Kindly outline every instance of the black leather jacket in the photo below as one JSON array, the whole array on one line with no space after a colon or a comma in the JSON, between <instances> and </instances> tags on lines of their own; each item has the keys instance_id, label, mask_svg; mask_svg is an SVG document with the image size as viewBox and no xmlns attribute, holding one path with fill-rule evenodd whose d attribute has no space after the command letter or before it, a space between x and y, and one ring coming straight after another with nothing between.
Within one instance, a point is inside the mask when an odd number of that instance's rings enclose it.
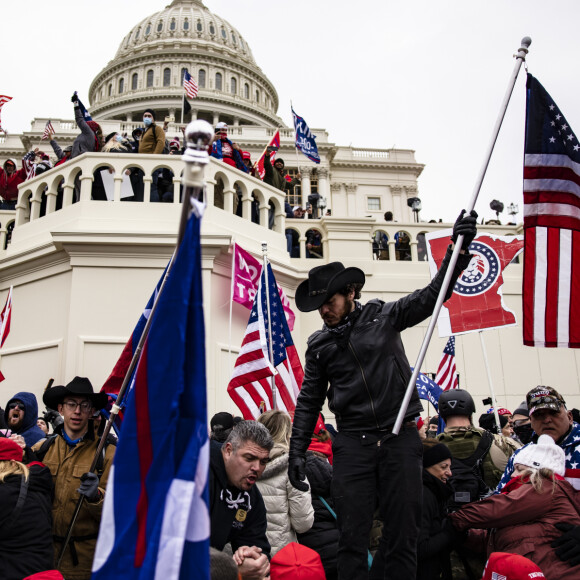
<instances>
[{"instance_id":1,"label":"black leather jacket","mask_svg":"<svg viewBox=\"0 0 580 580\"><path fill-rule=\"evenodd\" d=\"M429 285L394 302L386 303L375 298L364 305L352 326L341 335L324 328L310 336L305 359L305 374L295 412L290 450L291 455L303 455L308 447L319 413L327 395L330 410L334 413L339 431L389 431L393 427L412 372L405 353L400 332L421 322L432 314L451 255L449 247L440 269ZM446 298L450 297L456 280L472 258L471 254L460 254L453 275ZM406 418L414 418L423 410L416 390L410 401Z\"/></svg>"}]
</instances>

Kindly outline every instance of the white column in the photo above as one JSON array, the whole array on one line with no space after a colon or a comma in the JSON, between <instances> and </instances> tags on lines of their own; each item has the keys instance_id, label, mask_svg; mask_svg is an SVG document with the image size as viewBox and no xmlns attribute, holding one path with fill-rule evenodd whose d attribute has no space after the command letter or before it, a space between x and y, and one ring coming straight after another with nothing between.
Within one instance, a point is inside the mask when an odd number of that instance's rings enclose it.
<instances>
[{"instance_id":1,"label":"white column","mask_svg":"<svg viewBox=\"0 0 580 580\"><path fill-rule=\"evenodd\" d=\"M308 201L308 197L311 193L311 184L310 179L312 171L311 167L299 167L298 169L301 174L301 187L302 193L303 207L305 207Z\"/></svg>"}]
</instances>

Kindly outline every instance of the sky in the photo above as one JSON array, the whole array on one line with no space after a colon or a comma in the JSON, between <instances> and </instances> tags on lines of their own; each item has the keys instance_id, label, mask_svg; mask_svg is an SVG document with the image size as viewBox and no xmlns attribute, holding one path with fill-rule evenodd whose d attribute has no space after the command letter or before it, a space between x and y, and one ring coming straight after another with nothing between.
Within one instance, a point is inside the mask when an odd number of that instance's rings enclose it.
<instances>
[{"instance_id":1,"label":"sky","mask_svg":"<svg viewBox=\"0 0 580 580\"><path fill-rule=\"evenodd\" d=\"M551 95L573 128L580 133L580 107L575 99L580 92L578 27L580 4L577 0L487 0L481 3L470 0L368 0L355 3L344 0L204 0L207 7L236 27L251 47L256 62L276 87L280 103L278 115L291 126L290 101L311 127L327 129L330 141L342 146L414 149L417 161L426 165L418 182L422 203L421 220L440 219L451 222L471 200L515 62L514 56L524 35L533 38L526 64ZM14 97L2 110L2 126L15 134L29 129L33 117L72 118L71 94L76 90L85 102L91 81L114 56L123 37L143 18L164 8L169 0L54 0L44 7L11 1L3 9L0 42L0 93ZM520 208L515 221L522 221L522 173L525 103L525 71L522 66L475 208L486 219L496 217L488 205L494 198L506 204L501 223L511 221L506 209L511 202Z\"/></svg>"}]
</instances>

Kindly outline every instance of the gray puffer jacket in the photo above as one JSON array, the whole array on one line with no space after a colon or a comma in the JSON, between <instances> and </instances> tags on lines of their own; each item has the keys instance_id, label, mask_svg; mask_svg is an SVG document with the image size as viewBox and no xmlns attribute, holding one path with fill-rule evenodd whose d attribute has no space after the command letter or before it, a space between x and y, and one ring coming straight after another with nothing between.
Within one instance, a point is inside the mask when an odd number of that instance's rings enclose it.
<instances>
[{"instance_id":1,"label":"gray puffer jacket","mask_svg":"<svg viewBox=\"0 0 580 580\"><path fill-rule=\"evenodd\" d=\"M270 454L270 460L262 476L256 484L261 492L267 511L267 537L271 547L271 556L289 543L297 541L296 533L304 533L310 529L314 520L314 512L312 504L310 491L302 492L294 488L290 483L288 477L288 447L276 444Z\"/></svg>"}]
</instances>

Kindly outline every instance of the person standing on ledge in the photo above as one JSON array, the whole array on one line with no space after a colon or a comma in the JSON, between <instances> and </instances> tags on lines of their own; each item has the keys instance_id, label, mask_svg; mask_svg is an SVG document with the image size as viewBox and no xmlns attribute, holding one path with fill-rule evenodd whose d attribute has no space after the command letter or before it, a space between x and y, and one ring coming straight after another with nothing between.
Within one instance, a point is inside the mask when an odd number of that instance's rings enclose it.
<instances>
[{"instance_id":1,"label":"person standing on ledge","mask_svg":"<svg viewBox=\"0 0 580 580\"><path fill-rule=\"evenodd\" d=\"M289 480L299 490L309 489L305 480L305 456L318 417L327 396L330 410L335 414L338 432L333 444L333 468L332 495L337 513L339 530L338 567L340 580L368 578L368 542L377 496L380 501L380 512L384 525L380 545L370 573L370 578L407 579L416 578L417 560L417 540L421 523L422 485L422 447L414 419L423 411L418 395L414 391L399 436L392 436L392 430L412 373L404 349L400 333L432 315L457 236L464 235L461 251L445 298L450 298L455 282L472 258L467 249L476 235L476 213L462 211L454 226L449 248L439 271L428 286L389 304L375 298L363 306L358 300L366 278L363 271L355 267L346 268L338 261L311 269L307 280L298 285L295 301L302 313L318 310L324 324L322 329L309 337L305 361L305 373L295 412L289 455Z\"/></svg>"}]
</instances>

